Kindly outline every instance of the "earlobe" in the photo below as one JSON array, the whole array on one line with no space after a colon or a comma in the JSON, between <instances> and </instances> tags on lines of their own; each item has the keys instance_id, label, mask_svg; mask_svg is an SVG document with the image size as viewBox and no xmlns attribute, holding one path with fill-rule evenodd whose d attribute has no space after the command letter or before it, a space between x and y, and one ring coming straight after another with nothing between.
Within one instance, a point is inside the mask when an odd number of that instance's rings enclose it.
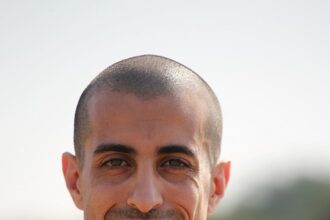
<instances>
[{"instance_id":1,"label":"earlobe","mask_svg":"<svg viewBox=\"0 0 330 220\"><path fill-rule=\"evenodd\" d=\"M212 178L212 183L209 197L208 212L211 213L213 212L216 206L224 195L227 186L230 178L230 174L231 162L220 162L214 169L213 175Z\"/></svg>"},{"instance_id":2,"label":"earlobe","mask_svg":"<svg viewBox=\"0 0 330 220\"><path fill-rule=\"evenodd\" d=\"M71 195L74 202L79 209L82 209L82 196L80 188L80 174L79 165L75 156L70 153L67 152L62 154L62 170L65 180L67 188L69 191Z\"/></svg>"}]
</instances>

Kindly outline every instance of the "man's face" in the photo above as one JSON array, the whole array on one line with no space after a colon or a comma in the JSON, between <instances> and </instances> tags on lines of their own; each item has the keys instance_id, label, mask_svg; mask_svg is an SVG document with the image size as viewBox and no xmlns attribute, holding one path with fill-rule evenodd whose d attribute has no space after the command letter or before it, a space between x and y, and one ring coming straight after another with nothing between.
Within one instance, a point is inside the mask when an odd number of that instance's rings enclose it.
<instances>
[{"instance_id":1,"label":"man's face","mask_svg":"<svg viewBox=\"0 0 330 220\"><path fill-rule=\"evenodd\" d=\"M83 161L77 172L76 179L76 193L73 197L77 206L84 211L85 219L90 220L145 219L191 219L200 220L205 219L210 208L211 198L216 191L213 171L210 167L204 131L205 114L201 102L193 98L158 97L150 100L143 100L133 95L103 91L93 95L88 104L90 131L86 138Z\"/></svg>"}]
</instances>

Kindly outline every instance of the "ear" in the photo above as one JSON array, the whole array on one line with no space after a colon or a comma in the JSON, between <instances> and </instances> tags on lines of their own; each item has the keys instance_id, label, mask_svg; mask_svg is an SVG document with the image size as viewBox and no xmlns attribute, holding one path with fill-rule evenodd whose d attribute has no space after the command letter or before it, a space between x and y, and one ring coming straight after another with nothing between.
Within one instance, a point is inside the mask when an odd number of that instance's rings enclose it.
<instances>
[{"instance_id":1,"label":"ear","mask_svg":"<svg viewBox=\"0 0 330 220\"><path fill-rule=\"evenodd\" d=\"M208 212L211 213L213 212L220 199L224 196L225 190L229 181L230 177L230 174L231 162L221 162L214 168L213 172L211 188L209 197L208 206Z\"/></svg>"},{"instance_id":2,"label":"ear","mask_svg":"<svg viewBox=\"0 0 330 220\"><path fill-rule=\"evenodd\" d=\"M80 182L80 171L78 162L75 156L70 153L67 152L62 154L62 169L66 184L67 188L68 189L75 204L79 209L83 209L82 202L82 196Z\"/></svg>"}]
</instances>

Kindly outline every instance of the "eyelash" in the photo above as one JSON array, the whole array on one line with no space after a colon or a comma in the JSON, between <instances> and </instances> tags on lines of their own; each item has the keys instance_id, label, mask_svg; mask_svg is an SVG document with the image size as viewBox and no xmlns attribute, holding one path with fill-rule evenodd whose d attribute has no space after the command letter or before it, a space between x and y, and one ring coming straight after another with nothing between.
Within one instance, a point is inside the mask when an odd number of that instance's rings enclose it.
<instances>
[{"instance_id":1,"label":"eyelash","mask_svg":"<svg viewBox=\"0 0 330 220\"><path fill-rule=\"evenodd\" d=\"M192 167L186 162L181 159L175 158L171 158L166 160L161 164L161 167L179 169L184 169ZM169 164L172 162L178 163L176 164L178 165Z\"/></svg>"},{"instance_id":2,"label":"eyelash","mask_svg":"<svg viewBox=\"0 0 330 220\"><path fill-rule=\"evenodd\" d=\"M131 166L129 162L127 160L120 158L113 158L109 159L105 161L101 164L101 168L102 167L118 168L129 167ZM117 165L109 164L112 162L120 162L119 166L117 163ZM124 165L122 164L125 163Z\"/></svg>"},{"instance_id":3,"label":"eyelash","mask_svg":"<svg viewBox=\"0 0 330 220\"><path fill-rule=\"evenodd\" d=\"M177 158L168 158L170 159L166 159L161 162L160 167L164 168L183 169L190 169L191 167L191 165L181 159ZM131 167L131 165L127 160L120 158L112 158L105 161L101 164L101 167L117 168L130 167ZM111 164L112 161L112 163L116 163L118 164ZM175 163L175 165L172 164ZM119 164L117 163L119 162Z\"/></svg>"}]
</instances>

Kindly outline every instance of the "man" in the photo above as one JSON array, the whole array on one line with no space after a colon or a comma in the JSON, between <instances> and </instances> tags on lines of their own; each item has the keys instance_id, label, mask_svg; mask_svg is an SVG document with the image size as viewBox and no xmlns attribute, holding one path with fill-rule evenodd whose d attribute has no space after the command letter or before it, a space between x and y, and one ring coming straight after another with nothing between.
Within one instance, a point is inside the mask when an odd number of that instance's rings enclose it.
<instances>
[{"instance_id":1,"label":"man","mask_svg":"<svg viewBox=\"0 0 330 220\"><path fill-rule=\"evenodd\" d=\"M143 55L121 61L107 68L91 82L81 95L75 114L74 135L75 155L64 153L62 157L63 171L67 187L77 207L84 211L84 219L91 220L143 219L204 220L215 208L219 200L224 194L230 176L230 162L219 162L220 146L222 127L220 106L216 97L206 82L190 69L168 58L151 55Z\"/></svg>"}]
</instances>

